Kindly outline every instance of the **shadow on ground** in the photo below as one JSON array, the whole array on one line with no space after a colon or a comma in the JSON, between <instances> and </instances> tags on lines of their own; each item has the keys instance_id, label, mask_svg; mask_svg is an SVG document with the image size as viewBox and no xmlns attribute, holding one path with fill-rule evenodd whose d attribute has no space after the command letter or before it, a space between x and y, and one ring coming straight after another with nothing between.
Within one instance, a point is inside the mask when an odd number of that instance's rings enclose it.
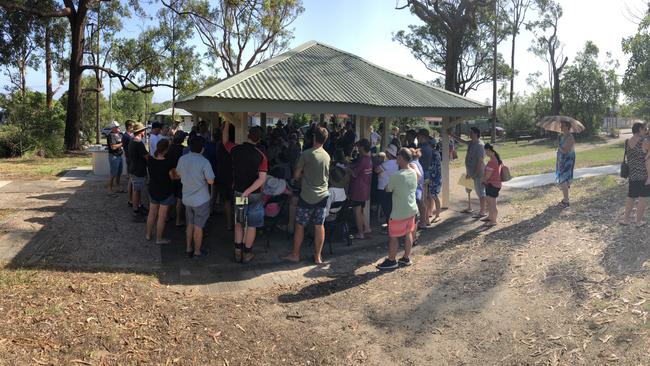
<instances>
[{"instance_id":1,"label":"shadow on ground","mask_svg":"<svg viewBox=\"0 0 650 366\"><path fill-rule=\"evenodd\" d=\"M427 280L432 286L426 294L412 294L421 301L415 304L396 306L386 305L384 310L373 314L369 320L377 329L388 329L410 335L404 341L408 343L414 334L431 334L435 327L444 326L444 313L464 314L468 316L489 306L495 288L504 283L504 279L510 268L513 251L528 245L532 237L553 224L574 225L580 229L601 235L606 244L600 262L607 273L615 279L620 280L631 274L644 272L643 266L650 258L650 248L647 244L647 229L620 228L610 215L603 215L624 202L627 186L616 185L600 189L594 189L594 194L574 202L571 209L576 214L564 214L562 210L555 206L548 207L534 216L489 232L483 232L479 229L472 229L438 245L432 244L425 252L430 255L445 255L446 261L440 271L440 277ZM585 273L584 262L573 260L567 260L547 267L545 285L551 287L560 286L571 292L574 302L579 305L588 299L586 284L590 282ZM471 252L453 250L478 238L479 242L470 248ZM525 202L527 196L542 195L545 188L520 193ZM418 319L435 319L431 322L419 322ZM605 179L616 179L610 176Z\"/></svg>"},{"instance_id":2,"label":"shadow on ground","mask_svg":"<svg viewBox=\"0 0 650 366\"><path fill-rule=\"evenodd\" d=\"M115 195L107 194L104 181L88 180L65 183L57 182L14 182L1 189L4 199L0 201L0 207L21 207L16 222L29 226L23 241L10 243L13 253L8 268L35 268L51 270L99 272L121 272L157 275L161 284L176 285L194 285L251 280L271 273L280 276L298 269L303 278L331 278L333 288L348 280L341 280L341 276L353 274L356 269L376 262L385 256L387 237L376 228L371 240L356 241L349 248L341 236L335 236L334 254L330 255L326 244L323 256L328 263L325 268L314 266L307 260L313 248L307 240L303 246L303 262L293 264L280 259L291 250L291 238L281 231L272 234L270 247L266 248L264 237L258 238L255 247L256 259L247 266L232 262L232 232L226 231L220 215L211 217L207 224L204 246L210 253L205 259L192 259L185 257L184 228L176 228L173 221L167 223L166 235L173 240L171 245L159 246L144 239L145 225L143 218L134 220L124 194ZM453 234L467 217L452 217L445 225L423 234L419 243L429 243ZM16 229L6 222L0 229L10 231ZM372 279L371 274L359 278Z\"/></svg>"}]
</instances>

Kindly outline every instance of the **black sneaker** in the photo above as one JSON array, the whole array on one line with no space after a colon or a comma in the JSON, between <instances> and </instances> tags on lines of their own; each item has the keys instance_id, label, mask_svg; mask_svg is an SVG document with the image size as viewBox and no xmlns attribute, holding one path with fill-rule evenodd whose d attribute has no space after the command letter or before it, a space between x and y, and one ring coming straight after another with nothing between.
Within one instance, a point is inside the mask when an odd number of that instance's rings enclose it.
<instances>
[{"instance_id":1,"label":"black sneaker","mask_svg":"<svg viewBox=\"0 0 650 366\"><path fill-rule=\"evenodd\" d=\"M399 259L398 262L400 266L410 266L412 265L412 261L408 258L403 257Z\"/></svg>"},{"instance_id":2,"label":"black sneaker","mask_svg":"<svg viewBox=\"0 0 650 366\"><path fill-rule=\"evenodd\" d=\"M127 202L128 207L133 207L133 203L130 201Z\"/></svg>"},{"instance_id":3,"label":"black sneaker","mask_svg":"<svg viewBox=\"0 0 650 366\"><path fill-rule=\"evenodd\" d=\"M377 268L380 270L388 270L397 269L399 266L397 261L393 260L385 259L381 264L377 265Z\"/></svg>"}]
</instances>

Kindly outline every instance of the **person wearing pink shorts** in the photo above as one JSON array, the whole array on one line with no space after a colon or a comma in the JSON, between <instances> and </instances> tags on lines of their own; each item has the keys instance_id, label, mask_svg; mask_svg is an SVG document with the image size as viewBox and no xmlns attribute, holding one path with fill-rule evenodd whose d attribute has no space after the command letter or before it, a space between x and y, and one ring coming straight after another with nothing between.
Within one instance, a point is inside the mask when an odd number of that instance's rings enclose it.
<instances>
[{"instance_id":1,"label":"person wearing pink shorts","mask_svg":"<svg viewBox=\"0 0 650 366\"><path fill-rule=\"evenodd\" d=\"M410 253L413 242L413 235L416 228L415 217L418 212L418 207L416 201L417 177L417 172L408 166L412 159L412 154L409 149L403 148L398 152L397 161L400 170L391 176L386 187L386 192L392 192L392 208L388 225L388 230L390 239L389 244L388 257L376 267L381 270L389 270L398 268L400 266L410 266L412 263L410 259ZM404 237L404 255L397 261L398 239Z\"/></svg>"}]
</instances>

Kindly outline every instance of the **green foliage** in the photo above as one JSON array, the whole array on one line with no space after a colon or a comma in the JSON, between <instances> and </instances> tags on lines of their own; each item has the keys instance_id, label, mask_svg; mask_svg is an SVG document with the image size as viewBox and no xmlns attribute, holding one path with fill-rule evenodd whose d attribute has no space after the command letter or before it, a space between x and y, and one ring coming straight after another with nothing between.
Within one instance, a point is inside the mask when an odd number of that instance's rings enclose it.
<instances>
[{"instance_id":1,"label":"green foliage","mask_svg":"<svg viewBox=\"0 0 650 366\"><path fill-rule=\"evenodd\" d=\"M433 80L433 84L462 95L466 95L471 91L476 90L482 84L492 81L493 66L494 28L495 21L493 5L464 0L460 1L444 1L441 6L418 0L410 3L410 10L426 24L420 25L410 25L408 31L402 30L394 34L393 40L409 48L414 57L423 63L427 69L439 76L439 80ZM510 68L503 59L502 54L497 54L497 79L502 80L507 79L511 74ZM497 42L502 41L508 34L506 14L501 13L497 21Z\"/></svg>"},{"instance_id":2,"label":"green foliage","mask_svg":"<svg viewBox=\"0 0 650 366\"><path fill-rule=\"evenodd\" d=\"M146 111L147 107L147 103L151 104L152 93L135 92L122 89L112 94L113 119L123 123L125 120L130 119L137 121L144 122L147 120Z\"/></svg>"},{"instance_id":3,"label":"green foliage","mask_svg":"<svg viewBox=\"0 0 650 366\"><path fill-rule=\"evenodd\" d=\"M309 124L311 117L310 119L311 114L297 113L293 115L292 120L293 124L297 127L301 127Z\"/></svg>"},{"instance_id":4,"label":"green foliage","mask_svg":"<svg viewBox=\"0 0 650 366\"><path fill-rule=\"evenodd\" d=\"M551 106L551 92L549 88L539 87L532 94L514 95L512 103L507 100L503 100L497 110L497 118L506 130L506 134L510 137L515 137L518 131L527 131L533 134L539 132L536 124L541 118L550 114Z\"/></svg>"},{"instance_id":5,"label":"green foliage","mask_svg":"<svg viewBox=\"0 0 650 366\"><path fill-rule=\"evenodd\" d=\"M6 124L0 127L0 157L10 157L21 156L30 151L38 152L47 156L56 156L63 152L63 134L65 111L60 103L56 103L51 111L46 108L45 94L28 90L25 94L24 101L20 93L16 92L4 97L0 100L1 106L7 110Z\"/></svg>"},{"instance_id":6,"label":"green foliage","mask_svg":"<svg viewBox=\"0 0 650 366\"><path fill-rule=\"evenodd\" d=\"M215 1L199 0L170 0L170 5L175 11L187 14L202 43L206 48L206 55L212 68L216 72L222 70L229 76L249 68L286 50L289 43L293 38L293 30L289 27L304 10L301 0L219 0Z\"/></svg>"},{"instance_id":7,"label":"green foliage","mask_svg":"<svg viewBox=\"0 0 650 366\"><path fill-rule=\"evenodd\" d=\"M629 56L627 67L622 82L622 89L638 117L650 118L650 11L640 23L636 34L623 40L622 44L624 53Z\"/></svg>"},{"instance_id":8,"label":"green foliage","mask_svg":"<svg viewBox=\"0 0 650 366\"><path fill-rule=\"evenodd\" d=\"M602 67L598 62L599 49L589 40L585 45L585 49L576 55L575 63L568 66L564 75L562 93L563 113L579 120L586 126L585 135L592 135L597 133L609 108L616 106L620 87L614 70L616 66L609 62L610 69Z\"/></svg>"}]
</instances>

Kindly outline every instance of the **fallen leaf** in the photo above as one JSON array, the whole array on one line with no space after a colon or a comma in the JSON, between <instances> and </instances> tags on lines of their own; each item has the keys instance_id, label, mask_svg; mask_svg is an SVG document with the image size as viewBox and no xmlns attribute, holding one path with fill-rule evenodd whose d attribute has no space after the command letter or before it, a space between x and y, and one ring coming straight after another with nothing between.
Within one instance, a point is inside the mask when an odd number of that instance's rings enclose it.
<instances>
[{"instance_id":1,"label":"fallen leaf","mask_svg":"<svg viewBox=\"0 0 650 366\"><path fill-rule=\"evenodd\" d=\"M608 341L612 336L611 335L607 335L603 337L600 337L599 340L604 343L607 343Z\"/></svg>"}]
</instances>

